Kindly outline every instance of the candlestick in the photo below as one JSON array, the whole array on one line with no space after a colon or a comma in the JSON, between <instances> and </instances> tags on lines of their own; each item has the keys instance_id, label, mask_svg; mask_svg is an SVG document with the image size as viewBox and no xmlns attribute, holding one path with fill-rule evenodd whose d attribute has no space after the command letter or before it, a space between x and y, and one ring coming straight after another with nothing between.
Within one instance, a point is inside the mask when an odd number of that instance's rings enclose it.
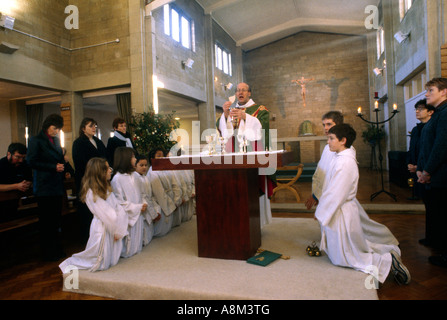
<instances>
[{"instance_id":1,"label":"candlestick","mask_svg":"<svg viewBox=\"0 0 447 320\"><path fill-rule=\"evenodd\" d=\"M381 110L379 110L379 104L378 100L380 100L381 99L377 99L375 102L375 107L374 112L376 113L376 117L375 121L371 121L364 119L362 114L359 112L357 116L361 118L364 121L368 123L372 124L376 126L378 133L380 130L379 125L387 122L394 118L399 111L397 109L397 104L393 105L394 110L391 117L383 121L379 121L378 114ZM384 190L383 166L382 164L383 158L381 150L380 140L376 139L378 147L379 153L380 168L382 189L381 190L377 192L372 194L370 198L371 201L382 192L386 193L396 201L397 201L396 196L393 194ZM358 111L361 111L360 107Z\"/></svg>"}]
</instances>

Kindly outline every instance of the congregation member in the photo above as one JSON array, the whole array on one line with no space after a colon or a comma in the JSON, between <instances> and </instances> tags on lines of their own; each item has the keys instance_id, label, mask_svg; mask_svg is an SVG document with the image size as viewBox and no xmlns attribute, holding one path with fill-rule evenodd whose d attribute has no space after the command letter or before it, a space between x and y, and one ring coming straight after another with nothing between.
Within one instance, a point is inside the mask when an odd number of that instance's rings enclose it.
<instances>
[{"instance_id":1,"label":"congregation member","mask_svg":"<svg viewBox=\"0 0 447 320\"><path fill-rule=\"evenodd\" d=\"M93 216L90 231L90 235L85 250L72 256L61 263L59 267L63 273L70 273L74 266L79 269L87 269L92 272L96 271L105 270L117 264L121 256L123 245L122 239L128 234L128 216L123 207L113 193L110 182L112 170L105 158L91 158L87 164L82 181L82 185L80 193L80 201L85 202Z\"/></svg>"},{"instance_id":2,"label":"congregation member","mask_svg":"<svg viewBox=\"0 0 447 320\"><path fill-rule=\"evenodd\" d=\"M135 170L133 174L135 177L136 184L138 185L139 191L142 195L144 202L148 204L148 208L143 215L144 219L143 236L143 246L149 244L152 235L154 236L158 236L156 226L159 222L161 218L161 208L154 197L152 192L152 188L147 173L149 168L148 164L148 160L145 156L137 155L136 158Z\"/></svg>"},{"instance_id":3,"label":"congregation member","mask_svg":"<svg viewBox=\"0 0 447 320\"><path fill-rule=\"evenodd\" d=\"M112 126L114 130L114 134L113 137L109 138L107 144L107 148L108 160L112 167L114 166L114 156L115 150L119 147L127 147L136 150L135 146L132 140L131 136L127 130L127 123L122 117L118 117L113 120Z\"/></svg>"},{"instance_id":4,"label":"congregation member","mask_svg":"<svg viewBox=\"0 0 447 320\"><path fill-rule=\"evenodd\" d=\"M330 150L328 143L323 150L322 154L319 161L315 172L312 178L312 195L306 200L305 205L308 210L317 205L322 192L323 187L330 163L335 153ZM344 122L344 117L342 113L338 111L330 111L322 116L322 123L325 135L327 136L331 127L341 124Z\"/></svg>"},{"instance_id":5,"label":"congregation member","mask_svg":"<svg viewBox=\"0 0 447 320\"><path fill-rule=\"evenodd\" d=\"M422 131L427 122L429 121L435 110L434 106L427 105L426 98L417 102L415 106L416 119L420 121L412 130L410 134L410 142L409 149L407 153L407 167L410 173L411 179L412 177L415 183L414 188L414 194L417 199L421 198L424 200L425 185L418 182L417 174L417 163L420 151L420 139ZM430 238L430 231L431 225L430 220L430 216L426 214L425 217L426 221L425 236L424 238L419 240L419 243L424 244L422 245L430 246L431 241Z\"/></svg>"},{"instance_id":6,"label":"congregation member","mask_svg":"<svg viewBox=\"0 0 447 320\"><path fill-rule=\"evenodd\" d=\"M438 249L443 253L429 257L429 262L435 265L443 267L447 267L447 216L445 206L445 197L447 193L447 188L446 184L447 180L447 78L434 78L426 84L426 95L427 104L435 107L435 111L430 120L427 122L422 131L420 141L420 152L417 165L417 170L418 182L425 185L424 202L426 210L426 214L429 218L430 240L430 245Z\"/></svg>"},{"instance_id":7,"label":"congregation member","mask_svg":"<svg viewBox=\"0 0 447 320\"><path fill-rule=\"evenodd\" d=\"M111 182L113 192L122 205L128 216L128 236L124 239L122 257L127 258L141 252L143 245L143 235L146 236L145 241L150 241L152 239L154 230L152 224L146 230L144 227L144 215L148 207L148 205L143 198L134 175L136 159L134 149L126 147L119 147L115 150L114 159L114 175Z\"/></svg>"},{"instance_id":8,"label":"congregation member","mask_svg":"<svg viewBox=\"0 0 447 320\"><path fill-rule=\"evenodd\" d=\"M328 133L328 144L330 151L335 153L331 162L327 167L325 180L315 213L315 217L319 221L321 229L321 249L327 253L330 260L334 265L352 268L375 276L380 283L384 282L391 273L399 284L408 284L411 279L410 273L401 261L399 243L387 227L371 220L356 199L359 175L355 151L351 147L356 138L356 131L349 124L339 124L331 128Z\"/></svg>"},{"instance_id":9,"label":"congregation member","mask_svg":"<svg viewBox=\"0 0 447 320\"><path fill-rule=\"evenodd\" d=\"M229 139L225 147L227 152L239 152L238 140L232 135L244 135L247 140L251 142L248 149L255 151L263 151L271 149L269 130L269 112L266 107L255 103L251 97L252 93L251 87L246 83L238 83L236 91L236 97L237 101L235 107L232 109L233 102L227 100L223 105L223 114L217 121L217 127L222 137ZM261 226L271 223L272 217L270 199L276 186L276 175L271 175L265 176L260 174L260 216ZM233 129L237 126L237 132Z\"/></svg>"},{"instance_id":10,"label":"congregation member","mask_svg":"<svg viewBox=\"0 0 447 320\"><path fill-rule=\"evenodd\" d=\"M21 143L11 143L8 147L6 156L0 160L0 193L15 191L22 195L29 191L32 183L32 170L25 161L26 157L27 149L25 145ZM5 221L15 217L19 202L19 196L1 202L1 212L0 221Z\"/></svg>"},{"instance_id":11,"label":"congregation member","mask_svg":"<svg viewBox=\"0 0 447 320\"><path fill-rule=\"evenodd\" d=\"M63 198L65 194L64 180L65 174L65 160L58 135L64 124L63 118L57 114L50 114L43 122L42 129L37 136L31 137L26 159L28 163L33 170L33 192L37 199L39 215L39 228L41 239L42 255L45 260L55 261L65 256L60 238Z\"/></svg>"},{"instance_id":12,"label":"congregation member","mask_svg":"<svg viewBox=\"0 0 447 320\"><path fill-rule=\"evenodd\" d=\"M93 158L96 157L107 159L107 150L103 142L95 136L97 129L97 123L93 118L87 118L82 119L79 130L79 136L73 143L72 150L72 154L75 171L74 178L75 176L75 183L77 192L79 193L81 189L81 182L85 172L88 161ZM77 210L79 215L80 223L80 235L82 243L86 243L89 237L90 224L93 218L93 216L84 202L80 201L78 196Z\"/></svg>"}]
</instances>

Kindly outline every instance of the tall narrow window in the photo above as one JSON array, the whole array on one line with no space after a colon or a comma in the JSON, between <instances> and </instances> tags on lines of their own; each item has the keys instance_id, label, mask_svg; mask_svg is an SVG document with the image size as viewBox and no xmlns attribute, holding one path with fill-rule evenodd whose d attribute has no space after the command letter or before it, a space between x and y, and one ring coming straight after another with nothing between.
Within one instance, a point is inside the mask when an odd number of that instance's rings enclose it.
<instances>
[{"instance_id":1,"label":"tall narrow window","mask_svg":"<svg viewBox=\"0 0 447 320\"><path fill-rule=\"evenodd\" d=\"M178 9L172 5L166 4L164 7L164 33L169 36L177 42L181 43L184 48L195 50L195 36L194 34L195 30L194 26L194 22L185 15Z\"/></svg>"},{"instance_id":2,"label":"tall narrow window","mask_svg":"<svg viewBox=\"0 0 447 320\"><path fill-rule=\"evenodd\" d=\"M172 37L175 41L179 42L180 40L180 30L179 15L176 10L172 9L171 12L171 17L172 33Z\"/></svg>"},{"instance_id":3,"label":"tall narrow window","mask_svg":"<svg viewBox=\"0 0 447 320\"><path fill-rule=\"evenodd\" d=\"M232 68L231 53L227 50L223 48L218 44L215 45L216 64L216 68L231 76L232 74Z\"/></svg>"}]
</instances>

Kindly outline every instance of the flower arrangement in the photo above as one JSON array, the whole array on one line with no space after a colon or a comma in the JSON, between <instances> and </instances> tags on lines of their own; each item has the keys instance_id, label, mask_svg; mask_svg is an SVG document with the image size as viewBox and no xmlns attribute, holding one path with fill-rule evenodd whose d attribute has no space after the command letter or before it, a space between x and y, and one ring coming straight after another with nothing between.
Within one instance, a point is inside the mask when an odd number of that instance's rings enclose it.
<instances>
[{"instance_id":1,"label":"flower arrangement","mask_svg":"<svg viewBox=\"0 0 447 320\"><path fill-rule=\"evenodd\" d=\"M150 112L139 113L133 115L129 124L134 136L134 143L138 153L147 155L150 150L157 148L162 148L168 152L176 143L176 141L170 141L170 133L175 129L179 128L180 124L177 120L174 119L174 111L172 114L160 115L151 110Z\"/></svg>"}]
</instances>

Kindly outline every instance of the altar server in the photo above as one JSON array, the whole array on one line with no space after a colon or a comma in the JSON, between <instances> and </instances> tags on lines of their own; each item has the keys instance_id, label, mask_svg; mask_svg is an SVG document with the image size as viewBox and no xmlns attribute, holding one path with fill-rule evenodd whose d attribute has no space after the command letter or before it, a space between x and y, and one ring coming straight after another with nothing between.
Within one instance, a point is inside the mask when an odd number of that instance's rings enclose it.
<instances>
[{"instance_id":1,"label":"altar server","mask_svg":"<svg viewBox=\"0 0 447 320\"><path fill-rule=\"evenodd\" d=\"M320 249L326 252L329 258L334 265L353 268L360 271L371 274L376 277L379 282L383 283L391 271L398 283L403 284L408 284L411 278L407 268L402 264L398 242L387 227L370 219L356 198L359 175L355 152L351 146L356 137L356 133L350 125L346 124L333 126L329 131L328 142L330 150L335 153L328 168L327 175L315 214L315 216L320 223L322 235Z\"/></svg>"},{"instance_id":2,"label":"altar server","mask_svg":"<svg viewBox=\"0 0 447 320\"><path fill-rule=\"evenodd\" d=\"M161 218L161 208L153 195L151 184L149 178L147 174L149 168L148 160L145 156L139 155L136 158L136 164L135 169L137 170L133 173L138 184L144 200L148 205L147 210L143 213L144 221L144 227L143 246L147 245L150 241L149 236L153 234L155 237L156 233L157 225ZM150 225L153 224L153 227Z\"/></svg>"},{"instance_id":3,"label":"altar server","mask_svg":"<svg viewBox=\"0 0 447 320\"><path fill-rule=\"evenodd\" d=\"M134 255L138 253L142 250L143 242L143 238L146 242L151 240L153 236L153 223L148 230L144 230L144 215L149 205L143 199L134 174L136 159L134 149L126 147L119 147L115 150L114 159L114 168L115 174L111 182L112 188L114 193L128 215L128 229L129 235L124 239L122 257L126 258Z\"/></svg>"},{"instance_id":4,"label":"altar server","mask_svg":"<svg viewBox=\"0 0 447 320\"><path fill-rule=\"evenodd\" d=\"M181 172L183 172L186 184L187 184L187 193L188 199L186 203L185 204L186 209L183 213L182 220L182 222L190 221L195 212L195 190L194 171L192 170L185 170Z\"/></svg>"},{"instance_id":5,"label":"altar server","mask_svg":"<svg viewBox=\"0 0 447 320\"><path fill-rule=\"evenodd\" d=\"M172 225L172 215L176 208L176 206L173 200L174 195L172 189L170 181L165 176L164 171L152 171L152 166L150 166L147 175L150 181L153 194L157 202L161 208L161 217L160 221L155 224L154 235L158 236L162 236L166 234L171 231ZM163 150L159 149L153 149L149 154L149 164L151 165L153 159L156 158L163 157L164 155Z\"/></svg>"},{"instance_id":6,"label":"altar server","mask_svg":"<svg viewBox=\"0 0 447 320\"><path fill-rule=\"evenodd\" d=\"M112 170L106 160L102 158L91 158L87 164L85 173L82 180L80 195L80 201L84 202L92 213L93 217L90 228L90 234L85 251L76 254L62 262L59 266L63 273L69 273L75 267L79 269L88 269L92 272L100 270L105 270L117 264L120 258L123 245L122 239L127 235L128 216L112 192L110 181Z\"/></svg>"}]
</instances>

